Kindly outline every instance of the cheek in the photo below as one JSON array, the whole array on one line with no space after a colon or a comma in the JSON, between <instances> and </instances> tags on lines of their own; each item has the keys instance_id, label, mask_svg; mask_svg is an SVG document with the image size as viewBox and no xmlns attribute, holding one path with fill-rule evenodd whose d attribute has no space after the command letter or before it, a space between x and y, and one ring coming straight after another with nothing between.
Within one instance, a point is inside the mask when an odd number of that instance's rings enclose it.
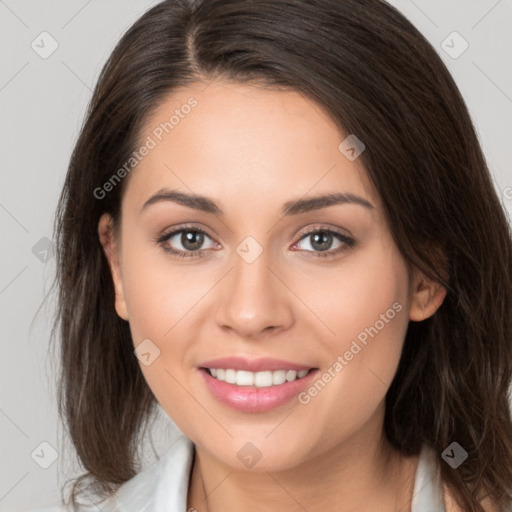
<instances>
[{"instance_id":1,"label":"cheek","mask_svg":"<svg viewBox=\"0 0 512 512\"><path fill-rule=\"evenodd\" d=\"M288 280L295 279L295 291L312 312L316 313L317 319L310 315L314 322L311 327L324 335L317 337L322 339L329 352L337 354L349 349L351 341L358 337L364 341L365 336L369 337L368 330L377 324L380 337L400 347L405 327L408 322L407 315L400 313L408 310L408 297L409 279L407 267L402 257L390 242L376 242L342 261L339 266L330 268L318 266L308 268L307 279L298 279L290 274Z\"/></svg>"},{"instance_id":2,"label":"cheek","mask_svg":"<svg viewBox=\"0 0 512 512\"><path fill-rule=\"evenodd\" d=\"M126 247L123 263L123 283L129 318L130 325L135 345L145 338L153 339L158 344L165 344L179 330L186 324L193 311L194 306L211 287L212 277L205 267L200 265L193 266L182 266L171 261L162 250L153 248L143 249L136 246L136 239Z\"/></svg>"},{"instance_id":3,"label":"cheek","mask_svg":"<svg viewBox=\"0 0 512 512\"><path fill-rule=\"evenodd\" d=\"M153 362L146 366L141 359L140 367L146 381L160 404L176 422L183 431L187 431L186 425L180 423L180 418L191 418L202 411L191 411L189 393L185 391L186 383L194 371L198 356L196 344L200 330L198 322L213 306L212 300L215 283L219 277L206 265L183 265L170 261L166 254L154 249L141 249L142 245L137 245L133 236L133 244L127 245L124 251L123 266L123 281L132 337L135 348L146 340L150 340L150 351L156 355ZM194 420L201 424L201 415Z\"/></svg>"},{"instance_id":4,"label":"cheek","mask_svg":"<svg viewBox=\"0 0 512 512\"><path fill-rule=\"evenodd\" d=\"M342 323L338 322L339 328L343 327L344 336L349 335L351 339L358 337L363 340L369 329L374 333L374 328L378 329L380 335L384 338L399 342L395 335L402 330L405 317L395 314L406 309L408 282L406 267L403 263L395 259L383 256L382 259L375 258L368 261L360 261L360 268L353 272L349 272L343 277L344 281L342 288L343 292L338 293L338 302L341 306L338 317Z\"/></svg>"},{"instance_id":5,"label":"cheek","mask_svg":"<svg viewBox=\"0 0 512 512\"><path fill-rule=\"evenodd\" d=\"M358 379L363 382L362 376L366 376L367 383L379 386L383 383L388 386L391 382L399 362L408 323L408 273L406 265L401 256L394 250L382 251L382 257L373 259L373 264L367 264L367 271L360 280L360 288L354 295L356 303L352 304L354 313L351 314L350 345L346 349L351 353L356 352L357 356L352 357L357 362L353 366L359 368ZM357 277L353 277L354 281L359 281ZM359 345L361 352L357 352Z\"/></svg>"},{"instance_id":6,"label":"cheek","mask_svg":"<svg viewBox=\"0 0 512 512\"><path fill-rule=\"evenodd\" d=\"M201 300L212 286L214 277L199 269L172 264L154 250L142 250L134 244L125 247L123 262L123 282L128 311L130 328L135 347L144 342L149 349L151 363L146 365L141 358L139 363L143 376L158 402L183 432L189 433L189 424L202 424L201 410L191 407L191 396L187 390L187 380L191 374L192 359L190 349L193 344L193 334L198 332L197 326L192 325Z\"/></svg>"},{"instance_id":7,"label":"cheek","mask_svg":"<svg viewBox=\"0 0 512 512\"><path fill-rule=\"evenodd\" d=\"M394 246L387 244L380 244L361 252L327 275L324 270L313 272L307 282L317 283L307 294L306 282L298 293L302 293L312 311L317 312L321 322L313 318L312 329L323 334L315 337L319 342L319 349L324 355L324 372L332 371L326 377L328 391L324 392L321 382L317 387L320 392L313 391L315 406L323 410L339 411L343 409L351 411L360 416L360 420L367 418L383 398L396 373L408 324L408 271L405 262Z\"/></svg>"},{"instance_id":8,"label":"cheek","mask_svg":"<svg viewBox=\"0 0 512 512\"><path fill-rule=\"evenodd\" d=\"M316 396L311 399L312 406L324 411L332 411L336 417L343 418L349 410L352 419L339 420L348 428L355 428L368 419L378 405L384 398L398 367L408 323L408 271L404 260L394 247L387 246L374 251L361 252L361 257L353 260L330 281L324 293L324 320L335 334L323 336L325 351L329 353L329 360L323 370L324 374L331 370L324 380L330 382L324 387L321 382L311 393ZM319 300L317 306L320 311L322 302Z\"/></svg>"}]
</instances>

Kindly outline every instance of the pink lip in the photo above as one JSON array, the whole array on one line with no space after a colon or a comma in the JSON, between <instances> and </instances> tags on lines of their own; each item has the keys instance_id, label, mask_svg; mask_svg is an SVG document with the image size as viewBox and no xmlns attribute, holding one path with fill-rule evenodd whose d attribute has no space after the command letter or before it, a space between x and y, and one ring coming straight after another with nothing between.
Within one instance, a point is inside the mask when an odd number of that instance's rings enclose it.
<instances>
[{"instance_id":1,"label":"pink lip","mask_svg":"<svg viewBox=\"0 0 512 512\"><path fill-rule=\"evenodd\" d=\"M234 409L244 412L253 413L264 412L278 407L285 404L295 397L309 385L315 377L319 370L313 368L306 376L294 381L268 387L259 388L255 386L239 386L218 380L210 375L203 367L199 371L207 387L214 397L222 403Z\"/></svg>"},{"instance_id":2,"label":"pink lip","mask_svg":"<svg viewBox=\"0 0 512 512\"><path fill-rule=\"evenodd\" d=\"M214 368L242 370L254 372L263 371L290 370L294 370L298 371L303 370L308 370L314 367L311 366L298 364L288 361L271 358L250 359L236 356L232 356L206 361L199 365L200 368Z\"/></svg>"}]
</instances>

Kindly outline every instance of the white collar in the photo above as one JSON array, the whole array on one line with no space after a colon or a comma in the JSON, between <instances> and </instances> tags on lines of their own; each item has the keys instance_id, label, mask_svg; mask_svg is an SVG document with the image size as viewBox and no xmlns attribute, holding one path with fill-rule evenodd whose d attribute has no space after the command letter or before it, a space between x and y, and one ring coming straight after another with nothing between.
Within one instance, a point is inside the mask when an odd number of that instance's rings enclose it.
<instances>
[{"instance_id":1,"label":"white collar","mask_svg":"<svg viewBox=\"0 0 512 512\"><path fill-rule=\"evenodd\" d=\"M191 469L195 453L194 444L186 436L181 435L170 448L157 462L122 485L113 496L102 503L98 504L103 512L153 512L186 511L188 489ZM445 512L445 507L443 501L439 467L436 462L435 452L425 444L421 451L414 484L411 512Z\"/></svg>"},{"instance_id":2,"label":"white collar","mask_svg":"<svg viewBox=\"0 0 512 512\"><path fill-rule=\"evenodd\" d=\"M443 497L443 491L439 466L437 462L436 452L427 445L423 445L420 456L416 472L411 511L414 512L446 512Z\"/></svg>"},{"instance_id":3,"label":"white collar","mask_svg":"<svg viewBox=\"0 0 512 512\"><path fill-rule=\"evenodd\" d=\"M155 463L126 482L110 497L97 505L104 512L185 512L190 474L195 452L194 444L186 436L181 435L167 451Z\"/></svg>"}]
</instances>

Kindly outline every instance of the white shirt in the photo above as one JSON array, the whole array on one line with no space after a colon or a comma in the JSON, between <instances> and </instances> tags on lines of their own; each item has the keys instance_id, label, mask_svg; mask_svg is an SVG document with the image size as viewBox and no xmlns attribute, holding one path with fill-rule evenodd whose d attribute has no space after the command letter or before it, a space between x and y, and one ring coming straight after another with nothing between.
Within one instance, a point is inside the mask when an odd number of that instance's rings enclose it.
<instances>
[{"instance_id":1,"label":"white shirt","mask_svg":"<svg viewBox=\"0 0 512 512\"><path fill-rule=\"evenodd\" d=\"M186 503L188 491L190 474L195 452L194 444L183 434L158 461L126 482L109 498L98 504L99 509L95 506L85 506L80 508L80 512L142 512L187 512ZM416 473L414 486L411 512L446 512L442 496L442 489L440 477L440 469L437 465L434 451L425 445L421 451ZM31 512L70 512L61 506L38 508Z\"/></svg>"}]
</instances>

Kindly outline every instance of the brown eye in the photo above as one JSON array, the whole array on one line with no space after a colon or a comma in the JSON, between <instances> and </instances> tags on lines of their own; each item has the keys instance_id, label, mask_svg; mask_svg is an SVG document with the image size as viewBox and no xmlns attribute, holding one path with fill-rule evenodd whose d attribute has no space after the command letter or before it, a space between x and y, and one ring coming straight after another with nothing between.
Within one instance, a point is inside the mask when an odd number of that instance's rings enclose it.
<instances>
[{"instance_id":1,"label":"brown eye","mask_svg":"<svg viewBox=\"0 0 512 512\"><path fill-rule=\"evenodd\" d=\"M335 255L355 245L355 240L343 234L327 229L315 229L304 234L296 245L299 245L300 242L304 240L309 241L308 246L309 244L310 249L306 248L301 250L315 253L315 256L325 257ZM337 246L332 249L332 248L337 242Z\"/></svg>"},{"instance_id":2,"label":"brown eye","mask_svg":"<svg viewBox=\"0 0 512 512\"><path fill-rule=\"evenodd\" d=\"M166 251L181 257L198 257L206 255L202 252L208 249L203 247L205 243L206 239L211 239L205 231L195 227L193 228L181 228L170 232L160 237L157 241L162 247Z\"/></svg>"}]
</instances>

